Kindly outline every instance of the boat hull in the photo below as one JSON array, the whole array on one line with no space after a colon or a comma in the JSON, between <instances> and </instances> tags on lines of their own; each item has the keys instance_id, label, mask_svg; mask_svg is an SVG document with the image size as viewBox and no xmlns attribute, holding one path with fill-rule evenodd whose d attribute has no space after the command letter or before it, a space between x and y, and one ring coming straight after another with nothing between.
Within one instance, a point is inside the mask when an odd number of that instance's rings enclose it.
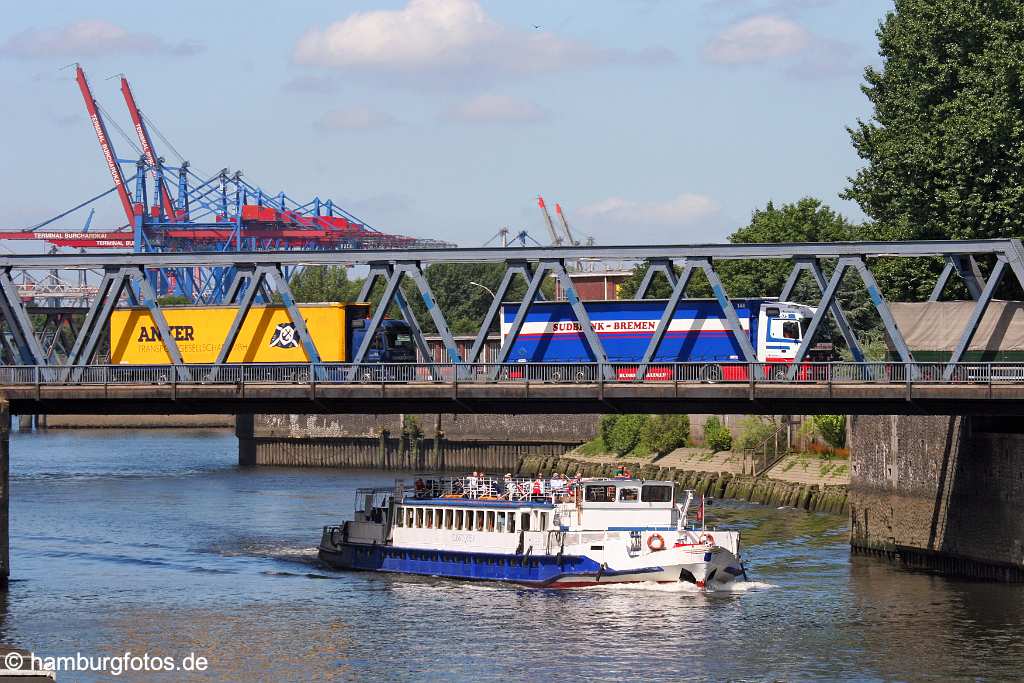
<instances>
[{"instance_id":1,"label":"boat hull","mask_svg":"<svg viewBox=\"0 0 1024 683\"><path fill-rule=\"evenodd\" d=\"M725 549L717 548L689 561L680 562L675 553L665 553L665 560L671 560L669 564L615 569L582 555L512 555L394 547L385 545L323 542L319 548L319 559L328 566L335 569L396 573L470 580L498 581L534 587L571 588L617 583L655 582L660 583L691 582L701 587L725 584L735 579L742 571L739 560Z\"/></svg>"}]
</instances>

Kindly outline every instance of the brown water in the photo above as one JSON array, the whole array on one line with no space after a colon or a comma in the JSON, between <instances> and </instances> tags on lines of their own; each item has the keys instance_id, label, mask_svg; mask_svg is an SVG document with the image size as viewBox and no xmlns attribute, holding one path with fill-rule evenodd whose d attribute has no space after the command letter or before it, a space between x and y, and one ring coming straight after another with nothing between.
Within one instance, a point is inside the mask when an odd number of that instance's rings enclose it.
<instances>
[{"instance_id":1,"label":"brown water","mask_svg":"<svg viewBox=\"0 0 1024 683\"><path fill-rule=\"evenodd\" d=\"M884 680L1017 679L1024 670L1024 587L965 582L898 570L877 560L849 557L844 518L723 501L710 510L717 523L742 527L752 581L745 591L699 594L686 586L602 587L572 591L532 590L496 585L329 571L316 564L315 549L321 526L349 516L354 487L389 484L391 475L374 472L236 468L236 441L228 432L96 432L15 435L12 458L12 585L0 608L0 639L45 656L147 654L179 658L193 652L210 660L204 674L66 673L59 680L535 680Z\"/></svg>"}]
</instances>

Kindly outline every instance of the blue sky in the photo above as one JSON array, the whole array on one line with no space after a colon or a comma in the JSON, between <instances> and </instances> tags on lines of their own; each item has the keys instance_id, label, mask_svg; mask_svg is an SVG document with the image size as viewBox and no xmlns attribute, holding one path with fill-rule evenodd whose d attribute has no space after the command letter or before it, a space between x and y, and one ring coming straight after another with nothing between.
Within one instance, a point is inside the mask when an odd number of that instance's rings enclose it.
<instances>
[{"instance_id":1,"label":"blue sky","mask_svg":"<svg viewBox=\"0 0 1024 683\"><path fill-rule=\"evenodd\" d=\"M194 166L205 170L242 169L251 182L298 197L331 197L381 230L479 245L504 225L544 236L535 196L561 203L574 226L603 244L718 242L764 204L817 196L855 220L864 218L856 206L837 197L859 164L844 127L870 112L859 87L864 66L878 61L874 32L891 0L441 0L248 2L179 0L173 3L104 2L72 3L39 0L9 8L0 35L0 118L5 122L0 228L31 225L109 187L103 161L70 71L59 68L80 61L100 102L126 131L131 129L113 74L127 73L141 108ZM121 218L116 200L101 205L93 226L115 226ZM134 155L127 143L111 130L120 157ZM61 223L70 228L85 218L72 216Z\"/></svg>"}]
</instances>

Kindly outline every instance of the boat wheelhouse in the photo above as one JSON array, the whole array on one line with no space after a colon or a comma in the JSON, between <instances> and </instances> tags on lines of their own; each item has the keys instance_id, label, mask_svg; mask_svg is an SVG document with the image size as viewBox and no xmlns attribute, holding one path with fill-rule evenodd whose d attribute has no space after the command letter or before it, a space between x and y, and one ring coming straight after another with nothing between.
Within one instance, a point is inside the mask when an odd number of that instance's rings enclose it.
<instances>
[{"instance_id":1,"label":"boat wheelhouse","mask_svg":"<svg viewBox=\"0 0 1024 683\"><path fill-rule=\"evenodd\" d=\"M699 520L688 521L688 511L696 496L688 490L682 503L676 501L673 482L625 478L528 480L471 476L454 478L418 479L415 486L406 486L399 480L393 488L357 490L354 519L340 525L325 527L319 549L320 560L336 568L406 573L457 578L503 581L536 586L569 587L601 583L647 581L672 582L682 580L704 586L706 582L726 583L742 575L738 531L708 530L703 523L703 502L698 510Z\"/></svg>"}]
</instances>

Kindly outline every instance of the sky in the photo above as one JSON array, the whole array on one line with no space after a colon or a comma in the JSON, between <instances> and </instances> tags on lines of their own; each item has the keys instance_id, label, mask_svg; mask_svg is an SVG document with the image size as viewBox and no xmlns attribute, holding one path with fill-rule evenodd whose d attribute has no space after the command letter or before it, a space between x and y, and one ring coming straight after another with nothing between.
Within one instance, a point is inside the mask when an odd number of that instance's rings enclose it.
<instances>
[{"instance_id":1,"label":"sky","mask_svg":"<svg viewBox=\"0 0 1024 683\"><path fill-rule=\"evenodd\" d=\"M769 201L783 203L813 195L855 221L865 218L857 206L838 197L860 164L845 128L871 113L860 87L865 66L879 63L875 31L892 0L330 0L125 2L110 0L76 3L38 0L8 7L0 33L0 117L6 128L0 166L0 228L32 226L110 187L109 176L68 64L79 61L88 75L96 98L122 129L132 132L114 74L126 73L142 110L193 167L204 171L241 170L252 184L301 199L328 197L380 230L480 246L506 225L546 241L536 195L561 204L573 228L605 245L721 242ZM93 230L124 223L116 198L98 204ZM108 124L119 157L136 155L127 142ZM79 229L86 217L79 211L52 226Z\"/></svg>"}]
</instances>

